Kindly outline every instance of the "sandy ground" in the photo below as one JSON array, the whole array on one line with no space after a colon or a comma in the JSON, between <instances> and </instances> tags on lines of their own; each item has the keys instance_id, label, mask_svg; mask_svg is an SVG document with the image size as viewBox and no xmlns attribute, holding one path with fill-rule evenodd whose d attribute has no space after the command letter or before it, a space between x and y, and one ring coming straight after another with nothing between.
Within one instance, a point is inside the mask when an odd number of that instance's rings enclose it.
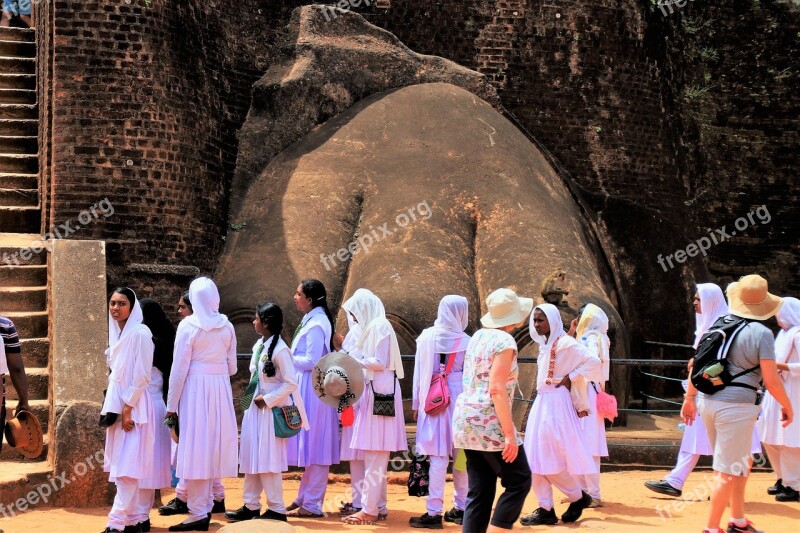
<instances>
[{"instance_id":1,"label":"sandy ground","mask_svg":"<svg viewBox=\"0 0 800 533\"><path fill-rule=\"evenodd\" d=\"M683 499L676 500L653 493L643 487L644 480L660 478L661 472L627 471L602 473L602 486L605 504L603 508L587 510L576 524L527 528L520 526L514 530L566 531L571 529L602 530L614 532L669 531L676 532L701 532L704 524L708 504L705 500L706 480L711 476L711 472L695 472L688 481ZM45 508L0 521L0 527L7 533L62 532L68 533L101 532L105 526L107 508L73 509L59 509ZM761 529L769 533L795 533L800 531L800 503L779 503L766 494L766 488L775 481L770 473L754 473L748 486L748 510L750 519ZM346 531L409 532L408 518L424 513L424 500L407 496L405 485L390 484L389 520L374 526L344 526L333 516L320 520L296 519L291 521L298 532L313 531ZM241 505L242 478L225 480L228 507L233 510ZM168 526L180 522L182 517L161 517L155 510L151 513L152 531L166 531ZM329 484L328 499L332 500L343 495L348 488L347 484L340 482ZM284 483L286 502L291 502L298 486L297 480L288 480ZM210 531L217 531L226 521L221 515L214 515ZM527 501L524 512L529 513L537 507L532 492ZM458 531L461 527L446 523L444 531ZM566 504L557 504L556 511L559 515L566 510ZM452 497L452 484L447 485L447 498ZM173 495L165 491L164 502Z\"/></svg>"}]
</instances>

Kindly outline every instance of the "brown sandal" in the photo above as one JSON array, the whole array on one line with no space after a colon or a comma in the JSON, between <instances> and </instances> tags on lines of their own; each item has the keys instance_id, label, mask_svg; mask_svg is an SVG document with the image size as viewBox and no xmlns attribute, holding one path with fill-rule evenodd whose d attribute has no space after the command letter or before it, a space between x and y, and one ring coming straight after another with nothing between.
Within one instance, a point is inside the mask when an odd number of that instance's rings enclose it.
<instances>
[{"instance_id":1,"label":"brown sandal","mask_svg":"<svg viewBox=\"0 0 800 533\"><path fill-rule=\"evenodd\" d=\"M287 511L286 515L291 517L306 518L322 518L325 516L322 514L317 514L307 510L303 507L299 507L291 511Z\"/></svg>"},{"instance_id":2,"label":"brown sandal","mask_svg":"<svg viewBox=\"0 0 800 533\"><path fill-rule=\"evenodd\" d=\"M366 518L370 516L362 511L358 512L349 516L341 518L341 522L350 525L374 525L377 521L377 517L373 518Z\"/></svg>"}]
</instances>

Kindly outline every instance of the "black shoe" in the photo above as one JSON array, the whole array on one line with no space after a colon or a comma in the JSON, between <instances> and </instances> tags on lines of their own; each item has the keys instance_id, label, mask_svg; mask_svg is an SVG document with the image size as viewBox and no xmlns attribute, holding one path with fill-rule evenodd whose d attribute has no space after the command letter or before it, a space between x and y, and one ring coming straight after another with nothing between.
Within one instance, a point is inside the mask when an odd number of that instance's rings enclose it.
<instances>
[{"instance_id":1,"label":"black shoe","mask_svg":"<svg viewBox=\"0 0 800 533\"><path fill-rule=\"evenodd\" d=\"M236 511L231 511L225 512L225 517L231 522L235 522L249 520L257 518L260 514L260 510L251 510L244 505Z\"/></svg>"},{"instance_id":2,"label":"black shoe","mask_svg":"<svg viewBox=\"0 0 800 533\"><path fill-rule=\"evenodd\" d=\"M782 479L778 479L774 485L769 487L767 490L768 495L772 495L774 496L779 494L783 492L785 487L782 484Z\"/></svg>"},{"instance_id":3,"label":"black shoe","mask_svg":"<svg viewBox=\"0 0 800 533\"><path fill-rule=\"evenodd\" d=\"M225 499L223 498L223 499L218 501L214 500L213 506L211 512L213 514L221 513L225 513L226 512L225 503Z\"/></svg>"},{"instance_id":4,"label":"black shoe","mask_svg":"<svg viewBox=\"0 0 800 533\"><path fill-rule=\"evenodd\" d=\"M102 532L105 533L123 533L123 532L117 529L113 529L113 528L108 527Z\"/></svg>"},{"instance_id":5,"label":"black shoe","mask_svg":"<svg viewBox=\"0 0 800 533\"><path fill-rule=\"evenodd\" d=\"M546 510L540 507L538 508L532 513L523 517L520 521L521 524L526 526L537 525L554 525L558 523L558 518L555 513L554 509Z\"/></svg>"},{"instance_id":6,"label":"black shoe","mask_svg":"<svg viewBox=\"0 0 800 533\"><path fill-rule=\"evenodd\" d=\"M210 518L203 519L188 523L182 523L174 525L169 527L169 531L208 531L210 523Z\"/></svg>"},{"instance_id":7,"label":"black shoe","mask_svg":"<svg viewBox=\"0 0 800 533\"><path fill-rule=\"evenodd\" d=\"M660 481L646 481L645 486L649 489L657 493L675 497L679 497L682 495L682 491L671 486L668 482L662 480Z\"/></svg>"},{"instance_id":8,"label":"black shoe","mask_svg":"<svg viewBox=\"0 0 800 533\"><path fill-rule=\"evenodd\" d=\"M413 528L428 529L443 529L442 515L432 516L426 513L419 517L411 517L408 524Z\"/></svg>"},{"instance_id":9,"label":"black shoe","mask_svg":"<svg viewBox=\"0 0 800 533\"><path fill-rule=\"evenodd\" d=\"M570 504L566 512L561 517L562 522L567 523L575 522L580 518L582 511L590 506L592 502L592 497L587 493L582 491L582 498Z\"/></svg>"},{"instance_id":10,"label":"black shoe","mask_svg":"<svg viewBox=\"0 0 800 533\"><path fill-rule=\"evenodd\" d=\"M456 524L457 525L462 525L464 515L464 511L458 509L454 507L447 512L443 515L444 521Z\"/></svg>"},{"instance_id":11,"label":"black shoe","mask_svg":"<svg viewBox=\"0 0 800 533\"><path fill-rule=\"evenodd\" d=\"M790 487L784 487L784 491L775 496L776 501L781 502L796 502L800 501L800 492L795 490Z\"/></svg>"},{"instance_id":12,"label":"black shoe","mask_svg":"<svg viewBox=\"0 0 800 533\"><path fill-rule=\"evenodd\" d=\"M139 524L133 525L125 526L123 533L142 533L141 524L140 522Z\"/></svg>"},{"instance_id":13,"label":"black shoe","mask_svg":"<svg viewBox=\"0 0 800 533\"><path fill-rule=\"evenodd\" d=\"M149 533L151 529L151 524L149 519L139 523L138 525L141 529L141 533Z\"/></svg>"},{"instance_id":14,"label":"black shoe","mask_svg":"<svg viewBox=\"0 0 800 533\"><path fill-rule=\"evenodd\" d=\"M269 509L263 513L259 518L260 519L273 520L277 521L288 522L287 515L273 511Z\"/></svg>"},{"instance_id":15,"label":"black shoe","mask_svg":"<svg viewBox=\"0 0 800 533\"><path fill-rule=\"evenodd\" d=\"M175 497L175 498L163 506L158 509L159 514L163 516L167 516L179 514L188 514L189 510L186 502L179 499L180 498Z\"/></svg>"},{"instance_id":16,"label":"black shoe","mask_svg":"<svg viewBox=\"0 0 800 533\"><path fill-rule=\"evenodd\" d=\"M757 530L752 523L748 519L746 527L741 527L737 526L731 522L728 526L726 532L729 533L765 533L761 530Z\"/></svg>"}]
</instances>

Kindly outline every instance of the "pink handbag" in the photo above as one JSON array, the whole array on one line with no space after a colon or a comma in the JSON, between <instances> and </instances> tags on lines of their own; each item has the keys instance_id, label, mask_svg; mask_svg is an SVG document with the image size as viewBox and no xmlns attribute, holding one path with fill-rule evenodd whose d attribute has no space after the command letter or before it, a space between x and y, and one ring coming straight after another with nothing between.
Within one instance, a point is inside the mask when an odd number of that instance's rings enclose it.
<instances>
[{"instance_id":1,"label":"pink handbag","mask_svg":"<svg viewBox=\"0 0 800 533\"><path fill-rule=\"evenodd\" d=\"M448 355L448 360L446 368L443 372L438 372L433 375L425 403L424 412L430 416L435 416L446 410L451 400L447 377L451 371L455 358L455 353Z\"/></svg>"},{"instance_id":2,"label":"pink handbag","mask_svg":"<svg viewBox=\"0 0 800 533\"><path fill-rule=\"evenodd\" d=\"M595 388L597 394L596 399L596 405L597 413L604 418L612 422L618 415L618 407L616 397L601 390L597 390L596 386Z\"/></svg>"}]
</instances>

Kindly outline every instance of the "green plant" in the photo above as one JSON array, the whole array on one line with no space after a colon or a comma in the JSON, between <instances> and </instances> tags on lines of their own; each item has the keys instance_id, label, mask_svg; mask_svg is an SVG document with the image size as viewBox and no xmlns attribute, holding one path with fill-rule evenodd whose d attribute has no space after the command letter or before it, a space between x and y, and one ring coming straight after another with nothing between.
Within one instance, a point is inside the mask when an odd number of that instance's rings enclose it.
<instances>
[{"instance_id":1,"label":"green plant","mask_svg":"<svg viewBox=\"0 0 800 533\"><path fill-rule=\"evenodd\" d=\"M690 101L705 94L711 90L715 86L711 85L710 85L700 87L696 86L690 86L685 89L683 98L687 101Z\"/></svg>"},{"instance_id":2,"label":"green plant","mask_svg":"<svg viewBox=\"0 0 800 533\"><path fill-rule=\"evenodd\" d=\"M247 225L247 223L244 222L235 224L231 223L229 224L229 228L233 231L238 232L243 230Z\"/></svg>"},{"instance_id":3,"label":"green plant","mask_svg":"<svg viewBox=\"0 0 800 533\"><path fill-rule=\"evenodd\" d=\"M599 134L602 132L602 127L598 126L595 126L594 128L596 133Z\"/></svg>"},{"instance_id":4,"label":"green plant","mask_svg":"<svg viewBox=\"0 0 800 533\"><path fill-rule=\"evenodd\" d=\"M698 50L699 56L701 60L706 61L715 61L720 57L716 49L708 47L703 47Z\"/></svg>"}]
</instances>

